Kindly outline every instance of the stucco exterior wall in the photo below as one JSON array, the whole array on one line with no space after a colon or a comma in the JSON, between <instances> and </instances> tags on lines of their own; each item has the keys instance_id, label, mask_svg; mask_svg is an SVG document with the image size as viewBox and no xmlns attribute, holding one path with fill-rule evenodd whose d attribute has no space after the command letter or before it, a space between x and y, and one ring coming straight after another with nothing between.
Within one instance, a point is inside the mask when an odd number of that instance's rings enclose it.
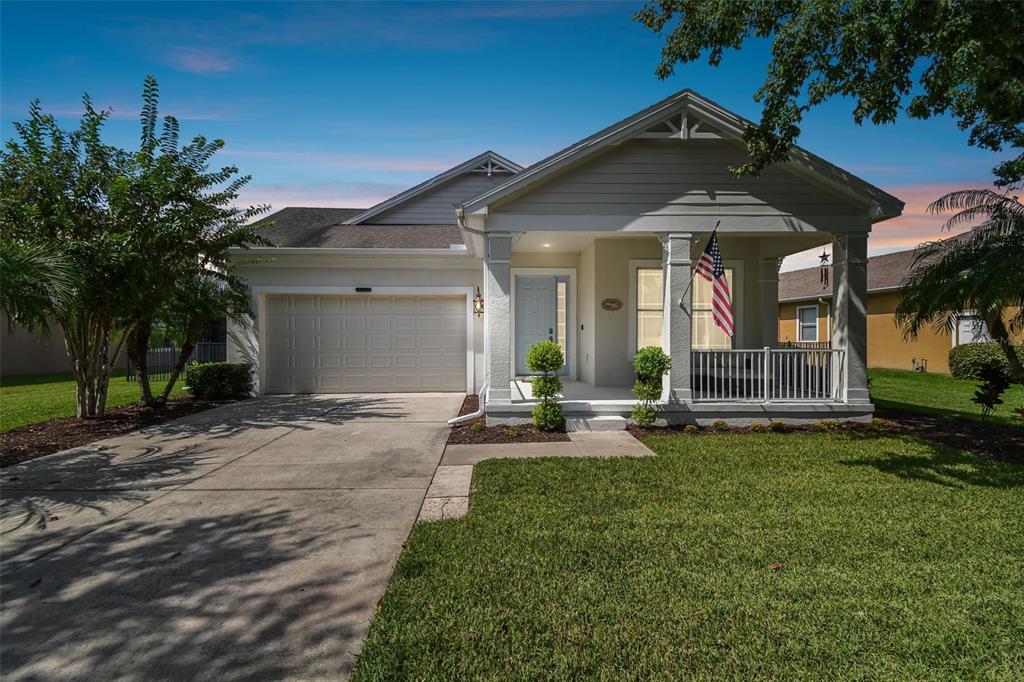
<instances>
[{"instance_id":1,"label":"stucco exterior wall","mask_svg":"<svg viewBox=\"0 0 1024 682\"><path fill-rule=\"evenodd\" d=\"M67 355L60 328L52 328L49 338L45 339L39 335L20 328L11 332L4 321L3 335L0 339L0 375L6 376L58 372L67 372L72 370L72 364Z\"/></svg>"},{"instance_id":2,"label":"stucco exterior wall","mask_svg":"<svg viewBox=\"0 0 1024 682\"><path fill-rule=\"evenodd\" d=\"M880 292L868 294L868 316L867 323L868 345L868 366L873 367L906 370L913 370L913 359L927 360L928 372L948 373L948 354L953 343L950 334L944 331L935 331L931 326L923 329L915 341L905 341L892 316L900 299L899 292ZM781 303L779 307L779 327L780 341L797 341L796 308L806 305L812 305L814 301ZM823 303L819 303L819 340L829 340L827 311L828 299Z\"/></svg>"}]
</instances>

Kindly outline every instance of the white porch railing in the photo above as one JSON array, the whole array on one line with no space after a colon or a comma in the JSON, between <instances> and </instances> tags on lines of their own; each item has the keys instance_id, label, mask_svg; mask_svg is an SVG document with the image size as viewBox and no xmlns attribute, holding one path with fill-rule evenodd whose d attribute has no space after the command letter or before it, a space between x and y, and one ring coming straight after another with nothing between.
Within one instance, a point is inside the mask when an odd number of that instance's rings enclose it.
<instances>
[{"instance_id":1,"label":"white porch railing","mask_svg":"<svg viewBox=\"0 0 1024 682\"><path fill-rule=\"evenodd\" d=\"M729 402L843 402L842 380L845 351L832 349L777 349L765 348L761 350L691 350L691 388L694 401Z\"/></svg>"}]
</instances>

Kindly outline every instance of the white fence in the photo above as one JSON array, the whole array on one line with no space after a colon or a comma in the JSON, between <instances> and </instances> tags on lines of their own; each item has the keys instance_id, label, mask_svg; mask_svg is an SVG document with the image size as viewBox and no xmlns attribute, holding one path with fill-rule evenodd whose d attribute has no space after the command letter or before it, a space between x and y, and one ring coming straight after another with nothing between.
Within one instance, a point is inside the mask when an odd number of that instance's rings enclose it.
<instances>
[{"instance_id":1,"label":"white fence","mask_svg":"<svg viewBox=\"0 0 1024 682\"><path fill-rule=\"evenodd\" d=\"M766 348L759 350L691 350L691 385L693 400L719 402L842 402L844 393L842 384L844 351L832 349L777 349Z\"/></svg>"}]
</instances>

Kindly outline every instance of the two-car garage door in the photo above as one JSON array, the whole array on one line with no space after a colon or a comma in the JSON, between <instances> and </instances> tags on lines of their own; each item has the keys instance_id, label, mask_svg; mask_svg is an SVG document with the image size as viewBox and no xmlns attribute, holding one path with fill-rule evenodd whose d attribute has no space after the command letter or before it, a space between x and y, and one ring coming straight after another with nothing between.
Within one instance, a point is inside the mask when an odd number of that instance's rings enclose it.
<instances>
[{"instance_id":1,"label":"two-car garage door","mask_svg":"<svg viewBox=\"0 0 1024 682\"><path fill-rule=\"evenodd\" d=\"M466 390L466 299L461 296L397 295L267 295L266 302L265 374L268 393L421 392Z\"/></svg>"}]
</instances>

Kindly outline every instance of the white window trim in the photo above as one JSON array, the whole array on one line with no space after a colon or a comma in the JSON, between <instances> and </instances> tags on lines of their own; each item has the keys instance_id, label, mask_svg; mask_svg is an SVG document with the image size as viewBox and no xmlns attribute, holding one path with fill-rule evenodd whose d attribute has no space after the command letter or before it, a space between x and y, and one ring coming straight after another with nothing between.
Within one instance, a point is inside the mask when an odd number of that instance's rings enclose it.
<instances>
[{"instance_id":1,"label":"white window trim","mask_svg":"<svg viewBox=\"0 0 1024 682\"><path fill-rule=\"evenodd\" d=\"M516 379L516 330L515 323L516 275L533 276L540 276L567 277L569 285L567 295L567 348L569 368L567 378L571 380L577 380L576 343L578 333L576 311L578 301L576 283L576 268L551 268L511 267L510 316L511 350L510 357L512 377Z\"/></svg>"},{"instance_id":2,"label":"white window trim","mask_svg":"<svg viewBox=\"0 0 1024 682\"><path fill-rule=\"evenodd\" d=\"M631 364L638 349L636 341L638 308L637 273L639 269L661 269L664 277L664 264L662 260L646 259L629 259L629 268L628 309L629 312L628 325L627 360ZM664 296L663 297L662 311L663 315L663 331L666 327ZM665 337L663 333L662 350L668 354L669 350L665 345Z\"/></svg>"},{"instance_id":3,"label":"white window trim","mask_svg":"<svg viewBox=\"0 0 1024 682\"><path fill-rule=\"evenodd\" d=\"M819 325L820 309L818 305L806 305L796 307L796 328L797 343L805 342L810 343L817 343L820 339ZM800 310L812 309L815 311L814 320L814 340L803 340L801 332L804 325L801 321Z\"/></svg>"}]
</instances>

